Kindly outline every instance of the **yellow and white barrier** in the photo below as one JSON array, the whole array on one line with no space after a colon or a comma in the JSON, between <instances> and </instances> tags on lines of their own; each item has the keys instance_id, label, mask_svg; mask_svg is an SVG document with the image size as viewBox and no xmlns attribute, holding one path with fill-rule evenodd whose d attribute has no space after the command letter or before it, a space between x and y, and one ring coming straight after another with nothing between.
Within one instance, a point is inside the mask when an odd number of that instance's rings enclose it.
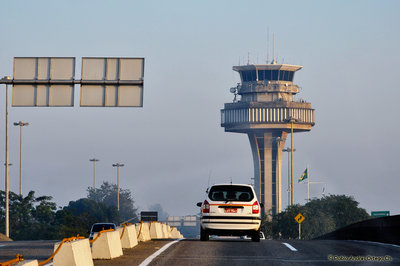
<instances>
[{"instance_id":1,"label":"yellow and white barrier","mask_svg":"<svg viewBox=\"0 0 400 266\"><path fill-rule=\"evenodd\" d=\"M72 241L63 243L61 247L55 255L53 259L53 266L63 266L63 265L67 266L80 265L89 265L87 266L93 265L92 254L91 255L89 240L87 239L79 239ZM54 250L56 251L61 243L55 243Z\"/></svg>"},{"instance_id":2,"label":"yellow and white barrier","mask_svg":"<svg viewBox=\"0 0 400 266\"><path fill-rule=\"evenodd\" d=\"M138 245L137 235L136 233L136 229L135 225L129 225L122 227L118 228L118 232L120 233L120 236L122 248L128 249L126 248L132 248L137 245Z\"/></svg>"},{"instance_id":3,"label":"yellow and white barrier","mask_svg":"<svg viewBox=\"0 0 400 266\"><path fill-rule=\"evenodd\" d=\"M151 240L149 229L149 224L147 223L142 222L137 224L136 225L137 240L142 242Z\"/></svg>"},{"instance_id":4,"label":"yellow and white barrier","mask_svg":"<svg viewBox=\"0 0 400 266\"><path fill-rule=\"evenodd\" d=\"M179 230L178 232L177 228L173 227L171 233L172 238L177 239L181 238L180 235Z\"/></svg>"},{"instance_id":5,"label":"yellow and white barrier","mask_svg":"<svg viewBox=\"0 0 400 266\"><path fill-rule=\"evenodd\" d=\"M168 238L171 239L172 238L171 229L171 228L168 224L167 226Z\"/></svg>"},{"instance_id":6,"label":"yellow and white barrier","mask_svg":"<svg viewBox=\"0 0 400 266\"><path fill-rule=\"evenodd\" d=\"M25 261L21 261L14 265L17 266L38 266L38 261L36 260L23 260Z\"/></svg>"},{"instance_id":7,"label":"yellow and white barrier","mask_svg":"<svg viewBox=\"0 0 400 266\"><path fill-rule=\"evenodd\" d=\"M150 235L151 239L163 239L164 237L162 226L163 225L157 222L151 222L150 225Z\"/></svg>"},{"instance_id":8,"label":"yellow and white barrier","mask_svg":"<svg viewBox=\"0 0 400 266\"><path fill-rule=\"evenodd\" d=\"M166 224L162 224L163 238L166 239L168 238L168 232L167 225Z\"/></svg>"},{"instance_id":9,"label":"yellow and white barrier","mask_svg":"<svg viewBox=\"0 0 400 266\"><path fill-rule=\"evenodd\" d=\"M109 231L105 232L102 232L100 236L97 240L93 242L92 247L92 255L93 259L112 259L123 255L122 247L120 237L120 235L118 231ZM93 237L96 238L96 235Z\"/></svg>"}]
</instances>

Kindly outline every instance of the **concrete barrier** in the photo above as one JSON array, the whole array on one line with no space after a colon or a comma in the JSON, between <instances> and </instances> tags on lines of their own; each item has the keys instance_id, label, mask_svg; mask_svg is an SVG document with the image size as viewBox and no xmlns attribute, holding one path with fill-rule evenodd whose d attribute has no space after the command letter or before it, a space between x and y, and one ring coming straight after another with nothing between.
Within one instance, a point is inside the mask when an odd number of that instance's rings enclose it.
<instances>
[{"instance_id":1,"label":"concrete barrier","mask_svg":"<svg viewBox=\"0 0 400 266\"><path fill-rule=\"evenodd\" d=\"M173 227L171 233L171 237L175 239L179 239L180 238L180 234L176 227Z\"/></svg>"},{"instance_id":2,"label":"concrete barrier","mask_svg":"<svg viewBox=\"0 0 400 266\"><path fill-rule=\"evenodd\" d=\"M122 234L121 243L122 247L123 248L127 249L128 248L132 248L137 245L138 245L137 235L136 233L136 229L135 225L129 225L125 227L125 232L123 227L118 228L118 232L120 233L120 238Z\"/></svg>"},{"instance_id":3,"label":"concrete barrier","mask_svg":"<svg viewBox=\"0 0 400 266\"><path fill-rule=\"evenodd\" d=\"M25 261L21 261L14 265L17 266L38 266L38 261L36 260L23 260Z\"/></svg>"},{"instance_id":4,"label":"concrete barrier","mask_svg":"<svg viewBox=\"0 0 400 266\"><path fill-rule=\"evenodd\" d=\"M123 255L122 247L120 237L120 235L118 231L111 231L107 232L103 232L97 240L92 243L92 255L93 259L112 259ZM94 238L98 237L95 233Z\"/></svg>"},{"instance_id":5,"label":"concrete barrier","mask_svg":"<svg viewBox=\"0 0 400 266\"><path fill-rule=\"evenodd\" d=\"M168 237L168 225L163 223L162 225L164 238L167 239Z\"/></svg>"},{"instance_id":6,"label":"concrete barrier","mask_svg":"<svg viewBox=\"0 0 400 266\"><path fill-rule=\"evenodd\" d=\"M344 240L357 240L379 242L400 245L400 215L394 215L385 217L370 219L362 221L346 226L335 231L329 233L325 235L315 238L317 240L323 239Z\"/></svg>"},{"instance_id":7,"label":"concrete barrier","mask_svg":"<svg viewBox=\"0 0 400 266\"><path fill-rule=\"evenodd\" d=\"M164 238L163 229L161 224L157 222L151 222L150 225L150 235L151 239L162 239Z\"/></svg>"},{"instance_id":8,"label":"concrete barrier","mask_svg":"<svg viewBox=\"0 0 400 266\"><path fill-rule=\"evenodd\" d=\"M137 223L136 226L137 240L142 242L151 240L149 229L149 224L147 223Z\"/></svg>"},{"instance_id":9,"label":"concrete barrier","mask_svg":"<svg viewBox=\"0 0 400 266\"><path fill-rule=\"evenodd\" d=\"M168 224L167 226L168 238L171 239L172 238L171 229L171 228Z\"/></svg>"},{"instance_id":10,"label":"concrete barrier","mask_svg":"<svg viewBox=\"0 0 400 266\"><path fill-rule=\"evenodd\" d=\"M80 239L69 242L64 243L61 247L58 252L53 259L53 266L60 266L87 265L89 266L94 265L90 248L89 239ZM60 244L59 242L54 245L54 251L56 251Z\"/></svg>"}]
</instances>

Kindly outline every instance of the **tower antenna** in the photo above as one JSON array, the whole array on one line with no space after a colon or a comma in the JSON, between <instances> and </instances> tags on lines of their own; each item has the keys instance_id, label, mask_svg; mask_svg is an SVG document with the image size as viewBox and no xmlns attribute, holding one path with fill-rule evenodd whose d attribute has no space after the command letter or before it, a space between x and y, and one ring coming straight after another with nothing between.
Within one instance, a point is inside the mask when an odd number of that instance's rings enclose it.
<instances>
[{"instance_id":1,"label":"tower antenna","mask_svg":"<svg viewBox=\"0 0 400 266\"><path fill-rule=\"evenodd\" d=\"M249 65L249 55L250 53L248 51L248 58L247 65Z\"/></svg>"},{"instance_id":2,"label":"tower antenna","mask_svg":"<svg viewBox=\"0 0 400 266\"><path fill-rule=\"evenodd\" d=\"M267 62L266 62L268 65L269 61L269 27L267 27Z\"/></svg>"},{"instance_id":3,"label":"tower antenna","mask_svg":"<svg viewBox=\"0 0 400 266\"><path fill-rule=\"evenodd\" d=\"M273 36L273 57L272 64L276 64L275 55L275 42L274 33Z\"/></svg>"}]
</instances>

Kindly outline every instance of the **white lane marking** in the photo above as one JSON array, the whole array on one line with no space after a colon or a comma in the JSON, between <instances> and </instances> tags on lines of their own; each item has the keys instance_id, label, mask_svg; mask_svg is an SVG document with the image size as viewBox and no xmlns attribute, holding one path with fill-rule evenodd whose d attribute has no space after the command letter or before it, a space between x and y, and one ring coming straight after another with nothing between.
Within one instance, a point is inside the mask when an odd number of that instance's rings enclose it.
<instances>
[{"instance_id":1,"label":"white lane marking","mask_svg":"<svg viewBox=\"0 0 400 266\"><path fill-rule=\"evenodd\" d=\"M183 239L179 239L165 245L160 249L144 260L139 266L145 266L150 265L148 264L152 262L151 261L159 255L169 247L174 244L182 240Z\"/></svg>"},{"instance_id":2,"label":"white lane marking","mask_svg":"<svg viewBox=\"0 0 400 266\"><path fill-rule=\"evenodd\" d=\"M378 242L371 241L355 240L349 240L355 242L360 242L369 243L381 245L388 246L397 247L395 248L400 248L400 246L398 245L386 243Z\"/></svg>"},{"instance_id":3,"label":"white lane marking","mask_svg":"<svg viewBox=\"0 0 400 266\"><path fill-rule=\"evenodd\" d=\"M297 249L290 245L291 244L285 243L283 242L282 244L289 248L291 251L297 251Z\"/></svg>"}]
</instances>

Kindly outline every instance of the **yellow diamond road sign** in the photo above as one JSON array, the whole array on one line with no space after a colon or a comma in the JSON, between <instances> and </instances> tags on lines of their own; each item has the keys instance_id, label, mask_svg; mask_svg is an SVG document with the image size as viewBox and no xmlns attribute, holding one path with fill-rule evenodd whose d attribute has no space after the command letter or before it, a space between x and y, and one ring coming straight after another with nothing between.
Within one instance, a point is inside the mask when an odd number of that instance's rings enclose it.
<instances>
[{"instance_id":1,"label":"yellow diamond road sign","mask_svg":"<svg viewBox=\"0 0 400 266\"><path fill-rule=\"evenodd\" d=\"M300 212L298 215L297 214L295 218L294 218L296 221L297 222L300 224L305 220L305 218Z\"/></svg>"}]
</instances>

